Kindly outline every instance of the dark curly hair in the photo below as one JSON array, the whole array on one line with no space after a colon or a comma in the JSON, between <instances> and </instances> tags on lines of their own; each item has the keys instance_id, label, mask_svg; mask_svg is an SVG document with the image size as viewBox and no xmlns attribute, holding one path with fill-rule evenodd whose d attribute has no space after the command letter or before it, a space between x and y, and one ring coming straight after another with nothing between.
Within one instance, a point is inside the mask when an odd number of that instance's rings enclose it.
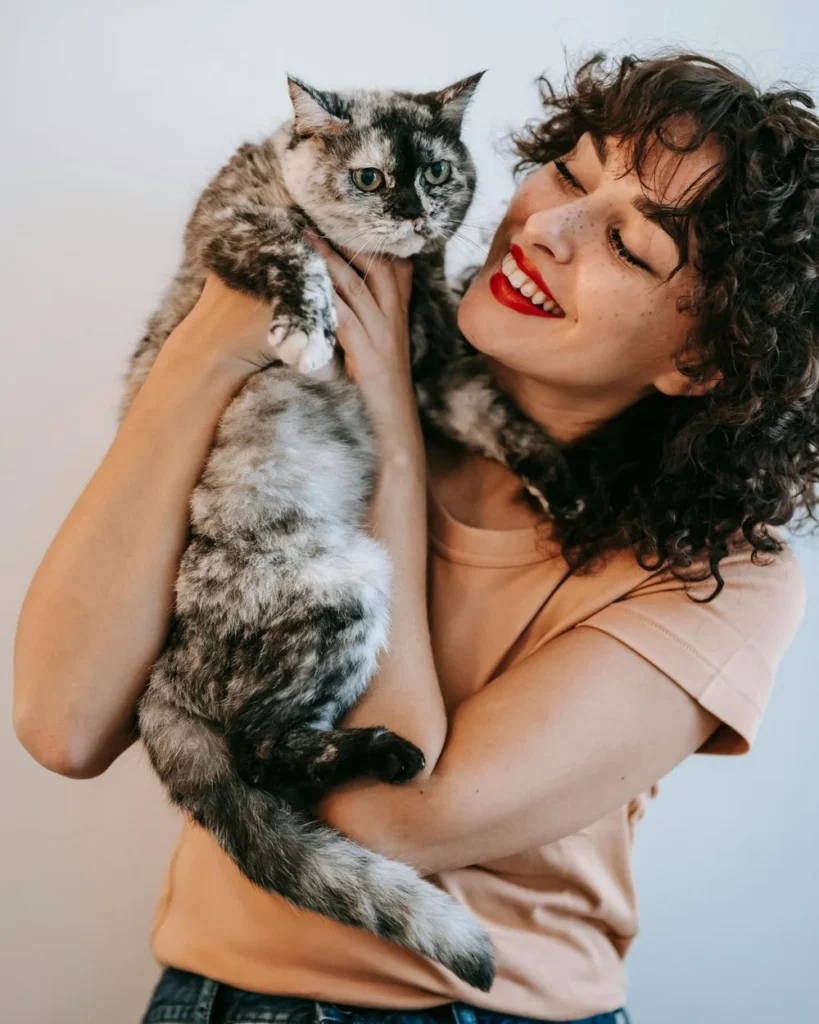
<instances>
[{"instance_id":1,"label":"dark curly hair","mask_svg":"<svg viewBox=\"0 0 819 1024\"><path fill-rule=\"evenodd\" d=\"M690 261L690 234L696 239L695 291L679 308L697 318L676 366L693 381L722 377L710 393L696 397L648 396L563 450L567 469L549 499L553 533L571 567L589 572L608 548L633 546L639 565L650 570L667 568L686 581L716 580L712 600L725 585L718 566L736 538L753 547L752 559L783 548L767 527L816 523L819 423L819 124L811 96L795 88L761 92L730 67L701 55L664 50L647 59L626 55L606 68L606 55L600 51L567 75L564 94L556 94L545 75L540 77L540 98L549 118L529 123L511 136L516 176L570 152L584 133L621 139L642 183L645 154L658 142L679 153L691 152L709 138L720 143L725 159L676 206L650 205L650 215L672 231L682 253L674 274ZM668 137L667 129L682 117L691 130L683 142Z\"/></svg>"}]
</instances>

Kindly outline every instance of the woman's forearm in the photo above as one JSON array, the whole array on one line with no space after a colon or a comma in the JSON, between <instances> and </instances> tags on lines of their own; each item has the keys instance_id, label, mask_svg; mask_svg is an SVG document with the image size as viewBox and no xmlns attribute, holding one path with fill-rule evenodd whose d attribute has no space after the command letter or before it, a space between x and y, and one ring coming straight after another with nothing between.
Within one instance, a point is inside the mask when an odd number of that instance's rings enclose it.
<instances>
[{"instance_id":1,"label":"woman's forearm","mask_svg":"<svg viewBox=\"0 0 819 1024\"><path fill-rule=\"evenodd\" d=\"M427 573L426 466L419 430L411 449L385 453L371 516L371 531L390 551L394 569L389 647L382 657L377 675L366 694L343 721L345 726L385 726L419 746L425 754L426 766L418 778L425 778L432 772L445 743L447 727L446 712L433 659L427 609ZM418 426L413 423L406 428L414 431Z\"/></svg>"},{"instance_id":2,"label":"woman's forearm","mask_svg":"<svg viewBox=\"0 0 819 1024\"><path fill-rule=\"evenodd\" d=\"M18 620L15 650L14 724L21 741L33 757L52 770L75 777L98 775L132 742L135 702L166 637L178 564L187 536L189 497L205 461L221 413L253 368L223 355L215 344L208 346L208 327L199 319L188 319L170 336L132 404L110 448L54 538L29 587Z\"/></svg>"},{"instance_id":3,"label":"woman's forearm","mask_svg":"<svg viewBox=\"0 0 819 1024\"><path fill-rule=\"evenodd\" d=\"M427 763L421 777L429 775L443 750L447 728L445 709L434 664L428 622L426 583L427 553L426 494L426 457L412 380L409 313L414 268L411 260L390 258L384 261L370 254L338 252L325 241L311 234L308 239L325 261L334 286L333 299L338 320L336 337L344 353L346 371L359 384L378 442L380 465L379 480L370 515L371 533L387 547L393 563L390 635L375 677L365 695L345 717L342 724L349 727L385 726L422 748Z\"/></svg>"}]
</instances>

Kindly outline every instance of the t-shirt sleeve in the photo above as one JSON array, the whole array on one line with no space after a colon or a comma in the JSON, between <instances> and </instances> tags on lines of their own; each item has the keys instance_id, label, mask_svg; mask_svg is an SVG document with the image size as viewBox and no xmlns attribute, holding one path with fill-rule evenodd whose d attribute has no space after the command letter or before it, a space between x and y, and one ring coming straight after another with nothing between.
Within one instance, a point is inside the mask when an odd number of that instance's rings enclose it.
<instances>
[{"instance_id":1,"label":"t-shirt sleeve","mask_svg":"<svg viewBox=\"0 0 819 1024\"><path fill-rule=\"evenodd\" d=\"M779 553L759 555L767 564L753 564L748 552L730 554L719 564L726 586L712 602L698 604L714 590L714 580L689 586L688 597L683 583L666 574L656 574L628 594L589 617L581 624L604 631L636 651L682 687L722 723L698 753L741 754L748 752L757 734L779 664L802 621L805 607L805 581L799 562L789 546Z\"/></svg>"}]
</instances>

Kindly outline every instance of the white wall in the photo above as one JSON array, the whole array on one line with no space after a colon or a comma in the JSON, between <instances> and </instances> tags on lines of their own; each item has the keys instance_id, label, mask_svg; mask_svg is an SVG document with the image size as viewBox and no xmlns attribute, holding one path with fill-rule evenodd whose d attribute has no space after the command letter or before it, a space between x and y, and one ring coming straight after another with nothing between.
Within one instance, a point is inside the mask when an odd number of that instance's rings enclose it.
<instances>
[{"instance_id":1,"label":"white wall","mask_svg":"<svg viewBox=\"0 0 819 1024\"><path fill-rule=\"evenodd\" d=\"M287 113L285 70L324 86L438 87L482 67L490 70L479 88L468 134L482 172L483 191L471 219L489 218L512 190L506 167L492 141L537 111L533 79L543 68L562 81L564 52L643 52L665 42L727 58L764 85L782 76L814 90L819 44L819 18L812 0L756 3L695 1L673 7L643 0L554 4L490 0L280 4L268 2L12 3L2 0L0 14L0 273L2 338L3 496L2 631L4 684L0 693L0 821L0 999L4 1021L97 1024L137 1020L157 972L146 947L154 899L177 826L138 750L132 750L96 781L73 782L48 774L25 755L10 730L11 650L17 611L37 561L110 442L124 363L177 257L181 228L199 188L241 139L258 137ZM819 626L819 543L800 547L811 590L806 623L787 658L756 749L743 760L692 759L670 777L640 830L637 859L644 929L630 956L634 1024L757 1024L816 1015L817 899L816 724L819 719L816 631Z\"/></svg>"}]
</instances>

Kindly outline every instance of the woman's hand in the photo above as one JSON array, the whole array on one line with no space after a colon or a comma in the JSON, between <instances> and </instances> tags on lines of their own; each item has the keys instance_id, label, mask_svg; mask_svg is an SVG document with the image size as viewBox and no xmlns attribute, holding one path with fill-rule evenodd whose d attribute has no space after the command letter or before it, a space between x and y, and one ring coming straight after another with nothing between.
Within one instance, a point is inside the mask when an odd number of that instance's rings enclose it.
<instances>
[{"instance_id":1,"label":"woman's hand","mask_svg":"<svg viewBox=\"0 0 819 1024\"><path fill-rule=\"evenodd\" d=\"M271 304L228 287L219 277L211 273L206 279L203 291L191 311L172 333L165 344L171 349L193 351L196 356L211 357L234 366L240 372L250 374L270 364L276 357L268 339L273 312Z\"/></svg>"},{"instance_id":2,"label":"woman's hand","mask_svg":"<svg viewBox=\"0 0 819 1024\"><path fill-rule=\"evenodd\" d=\"M373 257L371 253L347 259L312 232L305 232L306 241L325 259L334 287L334 299L338 320L336 336L344 352L346 373L358 383L373 421L382 458L398 455L415 459L424 451L411 377L408 313L412 282L412 262L407 259Z\"/></svg>"}]
</instances>

